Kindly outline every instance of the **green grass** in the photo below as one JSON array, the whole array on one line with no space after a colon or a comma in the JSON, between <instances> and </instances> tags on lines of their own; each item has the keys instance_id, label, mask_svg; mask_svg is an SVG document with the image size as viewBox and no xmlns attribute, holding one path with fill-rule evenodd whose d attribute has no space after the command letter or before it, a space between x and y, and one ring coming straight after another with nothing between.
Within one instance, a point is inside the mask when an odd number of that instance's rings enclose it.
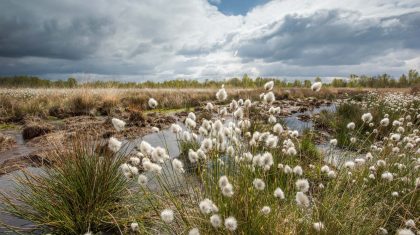
<instances>
[{"instance_id":1,"label":"green grass","mask_svg":"<svg viewBox=\"0 0 420 235\"><path fill-rule=\"evenodd\" d=\"M0 124L0 130L12 130L10 129L14 130L19 128L17 125L5 123L1 123L3 124Z\"/></svg>"},{"instance_id":2,"label":"green grass","mask_svg":"<svg viewBox=\"0 0 420 235\"><path fill-rule=\"evenodd\" d=\"M42 231L52 231L58 234L82 234L88 231L118 231L119 219L124 213L124 203L127 192L127 181L120 171L119 167L124 160L121 156L111 154L107 152L95 152L95 146L78 143L73 143L69 150L58 150L48 158L56 163L50 168L43 168L41 174L34 175L27 171L23 171L23 176L16 178L18 185L17 190L9 195L1 192L1 201L6 206L6 210L11 214L32 222Z\"/></svg>"}]
</instances>

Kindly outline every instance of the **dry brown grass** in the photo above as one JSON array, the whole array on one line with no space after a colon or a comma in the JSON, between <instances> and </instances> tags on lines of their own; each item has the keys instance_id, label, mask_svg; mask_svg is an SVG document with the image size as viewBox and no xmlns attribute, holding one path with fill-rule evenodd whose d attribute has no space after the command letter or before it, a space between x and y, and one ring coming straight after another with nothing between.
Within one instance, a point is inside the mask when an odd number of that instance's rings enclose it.
<instances>
[{"instance_id":1,"label":"dry brown grass","mask_svg":"<svg viewBox=\"0 0 420 235\"><path fill-rule=\"evenodd\" d=\"M150 97L155 98L159 103L159 109L168 109L189 108L196 107L205 102L214 101L216 89L115 89L111 88L107 89L88 89L82 88L78 89L0 89L0 121L7 122L21 122L26 116L34 116L47 119L49 115L59 118L81 115L96 115L109 116L113 114L117 109L124 110L128 108L142 110L148 110L147 102ZM273 90L278 99L292 99L308 97L314 97L331 100L343 94L351 94L370 91L373 90L381 92L392 92L396 91L409 92L408 88L401 89L395 88L376 89L358 88L323 88L320 92L316 93L307 88L277 88ZM249 98L254 100L259 99L259 95L265 91L261 89L228 88L227 91L230 97L234 99L245 99Z\"/></svg>"}]
</instances>

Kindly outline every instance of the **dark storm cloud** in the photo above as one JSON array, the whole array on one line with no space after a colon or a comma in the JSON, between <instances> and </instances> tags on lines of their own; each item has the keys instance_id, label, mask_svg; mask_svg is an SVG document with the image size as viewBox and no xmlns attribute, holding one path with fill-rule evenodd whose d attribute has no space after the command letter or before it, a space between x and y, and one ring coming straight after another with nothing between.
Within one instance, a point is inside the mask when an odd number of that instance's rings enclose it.
<instances>
[{"instance_id":1,"label":"dark storm cloud","mask_svg":"<svg viewBox=\"0 0 420 235\"><path fill-rule=\"evenodd\" d=\"M359 64L374 57L386 54L390 52L402 49L420 49L418 41L420 37L420 13L413 13L379 19L362 20L358 13L340 10L321 10L309 16L289 15L282 20L271 26L270 33L243 43L239 48L239 55L247 61L254 59L262 59L267 62L281 61L288 64L309 66L314 65L346 65Z\"/></svg>"},{"instance_id":2,"label":"dark storm cloud","mask_svg":"<svg viewBox=\"0 0 420 235\"><path fill-rule=\"evenodd\" d=\"M95 52L100 44L103 38L113 32L113 24L104 16L77 16L75 11L75 17L68 18L66 15L52 14L49 10L33 12L29 9L31 4L27 4L29 8L22 7L18 1L7 1L1 2L0 19L0 57L21 57L30 56L37 57L58 58L74 60L84 58ZM37 4L35 0L32 4Z\"/></svg>"}]
</instances>

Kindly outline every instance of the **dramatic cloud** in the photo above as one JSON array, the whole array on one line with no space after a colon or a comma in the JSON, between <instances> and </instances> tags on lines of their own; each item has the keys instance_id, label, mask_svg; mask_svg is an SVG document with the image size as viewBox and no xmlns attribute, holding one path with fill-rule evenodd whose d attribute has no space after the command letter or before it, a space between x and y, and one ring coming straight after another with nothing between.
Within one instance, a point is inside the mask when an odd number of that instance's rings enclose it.
<instances>
[{"instance_id":1,"label":"dramatic cloud","mask_svg":"<svg viewBox=\"0 0 420 235\"><path fill-rule=\"evenodd\" d=\"M268 76L283 77L345 76L351 73L376 74L386 72L397 76L411 68L419 69L420 65L420 26L420 2L413 0L401 1L363 1L359 0L347 1L319 0L309 1L299 0L259 1L260 4L247 12L238 7L236 15L227 13L232 10L232 1L178 0L145 0L141 1L123 0L119 1L99 0L84 1L80 0L38 0L2 0L0 4L0 75L31 74L55 78L63 78L72 75L82 78L116 79L123 80L159 80L181 78L208 79L221 79L246 73L252 76Z\"/></svg>"},{"instance_id":2,"label":"dramatic cloud","mask_svg":"<svg viewBox=\"0 0 420 235\"><path fill-rule=\"evenodd\" d=\"M420 21L420 13L409 13L393 17L369 19L361 19L361 13L338 10L320 10L308 16L288 15L275 24L269 25L268 34L247 41L239 47L239 55L244 58L262 59L268 62L282 61L287 64L292 64L305 66L324 65L347 65L360 64L379 56L384 56L396 50L411 49L416 50L420 49L420 44L416 42L420 37L419 25Z\"/></svg>"}]
</instances>

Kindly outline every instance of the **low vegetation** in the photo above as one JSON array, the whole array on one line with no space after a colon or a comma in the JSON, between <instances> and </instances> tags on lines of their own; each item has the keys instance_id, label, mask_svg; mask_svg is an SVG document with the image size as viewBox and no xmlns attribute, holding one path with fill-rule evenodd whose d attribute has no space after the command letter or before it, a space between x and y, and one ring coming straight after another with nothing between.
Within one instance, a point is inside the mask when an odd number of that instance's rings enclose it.
<instances>
[{"instance_id":1,"label":"low vegetation","mask_svg":"<svg viewBox=\"0 0 420 235\"><path fill-rule=\"evenodd\" d=\"M152 128L162 138L163 146L153 146L146 141L140 141L133 150L127 148L125 140L109 137L105 148L92 148L96 151L81 151L77 148L57 152L57 163L38 176L26 174L19 181L19 189L14 196L2 195L10 213L33 222L39 229L56 233L89 234L107 231L125 234L291 234L418 234L420 190L420 131L420 99L418 94L396 93L372 93L335 99L336 113L320 112L315 125L327 129L331 135L322 148L316 143L317 129L311 129L301 132L289 129L281 121L281 107L276 105L276 98L281 97L280 91L274 89L274 82L267 82L261 90L233 92L222 87L216 92L206 91L203 99L187 94L179 95L200 102L201 113L190 112L181 123L173 123L170 130L181 152L181 156L170 156L164 131ZM131 96L132 101L119 97L116 104L127 102L145 110L176 106L176 97L151 93ZM314 96L329 94L320 82L305 91ZM111 122L117 132L123 132L127 120L113 118ZM78 106L77 110L86 110L86 101L69 99L71 104ZM92 103L99 102L92 93ZM91 144L85 141L81 149Z\"/></svg>"}]
</instances>

